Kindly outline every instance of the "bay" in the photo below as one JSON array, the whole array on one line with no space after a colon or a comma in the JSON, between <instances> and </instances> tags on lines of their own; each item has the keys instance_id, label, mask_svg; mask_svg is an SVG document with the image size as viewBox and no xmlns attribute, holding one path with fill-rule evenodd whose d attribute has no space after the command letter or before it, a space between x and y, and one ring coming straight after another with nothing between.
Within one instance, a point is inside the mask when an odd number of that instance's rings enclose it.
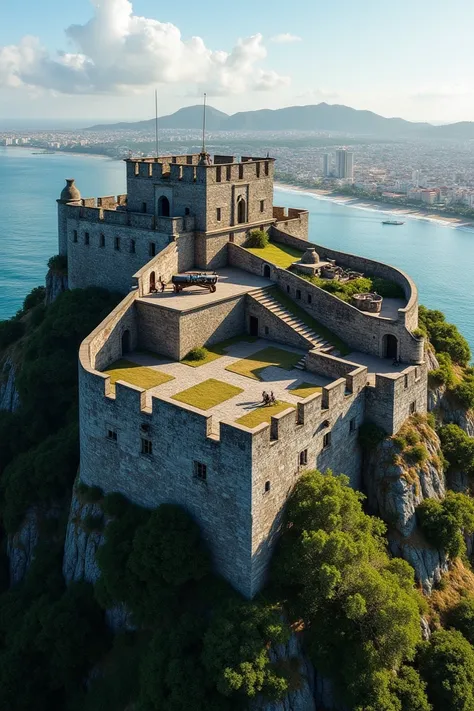
<instances>
[{"instance_id":1,"label":"bay","mask_svg":"<svg viewBox=\"0 0 474 711\"><path fill-rule=\"evenodd\" d=\"M275 192L275 204L306 209L310 212L310 241L392 264L407 272L418 285L420 303L443 311L449 321L456 323L474 350L474 230L437 224L431 221L403 217L405 225L397 227L383 226L380 221L386 218L386 213L339 204L308 193L278 188ZM100 157L71 154L34 155L31 149L0 147L0 319L12 316L20 307L25 296L33 287L43 283L49 257L57 253L57 229L56 202L67 178L74 177L83 197L114 195L126 192L125 167L123 162Z\"/></svg>"}]
</instances>

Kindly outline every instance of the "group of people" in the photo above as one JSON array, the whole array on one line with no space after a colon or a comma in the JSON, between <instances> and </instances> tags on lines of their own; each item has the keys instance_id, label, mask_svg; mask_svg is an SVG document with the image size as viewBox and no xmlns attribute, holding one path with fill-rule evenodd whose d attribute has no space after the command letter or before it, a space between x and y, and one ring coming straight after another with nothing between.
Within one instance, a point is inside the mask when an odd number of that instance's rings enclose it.
<instances>
[{"instance_id":1,"label":"group of people","mask_svg":"<svg viewBox=\"0 0 474 711\"><path fill-rule=\"evenodd\" d=\"M265 405L269 405L276 404L276 399L275 399L273 391L269 392L271 393L269 394L265 391L263 391L262 396L262 400L264 404Z\"/></svg>"}]
</instances>

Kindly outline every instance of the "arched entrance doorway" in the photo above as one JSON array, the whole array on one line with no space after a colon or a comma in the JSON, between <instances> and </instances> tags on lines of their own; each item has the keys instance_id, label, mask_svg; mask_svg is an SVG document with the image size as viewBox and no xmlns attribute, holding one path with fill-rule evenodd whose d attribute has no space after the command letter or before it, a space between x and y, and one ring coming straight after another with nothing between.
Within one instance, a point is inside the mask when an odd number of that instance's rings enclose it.
<instances>
[{"instance_id":1,"label":"arched entrance doorway","mask_svg":"<svg viewBox=\"0 0 474 711\"><path fill-rule=\"evenodd\" d=\"M170 215L170 204L169 199L165 196L161 196L158 201L158 216L169 217Z\"/></svg>"},{"instance_id":2,"label":"arched entrance doorway","mask_svg":"<svg viewBox=\"0 0 474 711\"><path fill-rule=\"evenodd\" d=\"M122 355L123 355L130 352L131 348L131 341L130 332L129 330L125 330L122 335Z\"/></svg>"},{"instance_id":3,"label":"arched entrance doorway","mask_svg":"<svg viewBox=\"0 0 474 711\"><path fill-rule=\"evenodd\" d=\"M154 271L153 270L150 274L149 288L149 292L151 293L155 293L156 291L156 276Z\"/></svg>"},{"instance_id":4,"label":"arched entrance doorway","mask_svg":"<svg viewBox=\"0 0 474 711\"><path fill-rule=\"evenodd\" d=\"M394 335L390 334L386 334L383 338L383 358L398 359L398 339Z\"/></svg>"},{"instance_id":5,"label":"arched entrance doorway","mask_svg":"<svg viewBox=\"0 0 474 711\"><path fill-rule=\"evenodd\" d=\"M246 202L244 198L240 197L238 198L237 207L237 221L240 225L241 224L246 222Z\"/></svg>"},{"instance_id":6,"label":"arched entrance doorway","mask_svg":"<svg viewBox=\"0 0 474 711\"><path fill-rule=\"evenodd\" d=\"M269 265L267 264L265 264L263 268L263 276L266 278L270 278L271 274L271 270Z\"/></svg>"}]
</instances>

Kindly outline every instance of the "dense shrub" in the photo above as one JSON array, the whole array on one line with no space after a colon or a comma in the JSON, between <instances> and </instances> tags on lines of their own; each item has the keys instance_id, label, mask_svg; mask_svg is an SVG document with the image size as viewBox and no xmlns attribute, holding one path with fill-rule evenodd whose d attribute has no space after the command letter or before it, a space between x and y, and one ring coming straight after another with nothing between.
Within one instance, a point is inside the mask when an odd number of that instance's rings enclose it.
<instances>
[{"instance_id":1,"label":"dense shrub","mask_svg":"<svg viewBox=\"0 0 474 711\"><path fill-rule=\"evenodd\" d=\"M191 349L185 357L185 360L194 361L199 361L204 360L207 356L209 352L205 347L196 347Z\"/></svg>"},{"instance_id":2,"label":"dense shrub","mask_svg":"<svg viewBox=\"0 0 474 711\"><path fill-rule=\"evenodd\" d=\"M439 429L439 433L443 454L452 469L456 470L460 470L470 475L474 475L474 439L468 436L467 433L456 424L448 424L443 426Z\"/></svg>"},{"instance_id":3,"label":"dense shrub","mask_svg":"<svg viewBox=\"0 0 474 711\"><path fill-rule=\"evenodd\" d=\"M463 599L448 612L447 619L448 625L453 627L461 632L465 638L469 641L471 645L474 645L474 596L470 596Z\"/></svg>"},{"instance_id":4,"label":"dense shrub","mask_svg":"<svg viewBox=\"0 0 474 711\"><path fill-rule=\"evenodd\" d=\"M257 248L263 248L267 246L269 242L269 236L266 231L257 229L250 232L245 244L246 247Z\"/></svg>"},{"instance_id":5,"label":"dense shrub","mask_svg":"<svg viewBox=\"0 0 474 711\"><path fill-rule=\"evenodd\" d=\"M83 482L79 481L76 485L76 492L81 502L86 503L96 503L100 501L103 497L103 492L101 488L97 486L89 486Z\"/></svg>"},{"instance_id":6,"label":"dense shrub","mask_svg":"<svg viewBox=\"0 0 474 711\"><path fill-rule=\"evenodd\" d=\"M38 286L33 289L25 298L23 304L23 311L26 312L34 308L39 305L43 305L45 298L46 291L44 286Z\"/></svg>"},{"instance_id":7,"label":"dense shrub","mask_svg":"<svg viewBox=\"0 0 474 711\"><path fill-rule=\"evenodd\" d=\"M364 423L359 427L358 437L360 445L365 451L370 452L374 450L385 438L387 434L383 429L372 423Z\"/></svg>"},{"instance_id":8,"label":"dense shrub","mask_svg":"<svg viewBox=\"0 0 474 711\"><path fill-rule=\"evenodd\" d=\"M372 285L372 291L376 292L383 297L388 298L392 298L403 299L405 295L403 288L399 285L386 279L379 277L371 277Z\"/></svg>"},{"instance_id":9,"label":"dense shrub","mask_svg":"<svg viewBox=\"0 0 474 711\"><path fill-rule=\"evenodd\" d=\"M464 494L449 491L442 502L435 499L425 499L417 509L417 514L420 525L428 540L437 548L445 551L451 559L464 553L466 549L464 534L474 533L474 500Z\"/></svg>"},{"instance_id":10,"label":"dense shrub","mask_svg":"<svg viewBox=\"0 0 474 711\"><path fill-rule=\"evenodd\" d=\"M433 706L434 711L474 711L474 649L459 631L440 630L433 633L429 643L425 643L420 656L419 663L421 675L427 683L428 697Z\"/></svg>"},{"instance_id":11,"label":"dense shrub","mask_svg":"<svg viewBox=\"0 0 474 711\"><path fill-rule=\"evenodd\" d=\"M453 395L457 398L459 402L464 408L469 409L474 408L474 381L469 381L463 380L462 382L455 385L452 389Z\"/></svg>"},{"instance_id":12,"label":"dense shrub","mask_svg":"<svg viewBox=\"0 0 474 711\"><path fill-rule=\"evenodd\" d=\"M421 464L426 461L428 457L428 453L426 447L421 443L410 447L405 450L405 455L409 460L415 464Z\"/></svg>"},{"instance_id":13,"label":"dense shrub","mask_svg":"<svg viewBox=\"0 0 474 711\"><path fill-rule=\"evenodd\" d=\"M429 375L431 379L439 383L444 384L450 388L454 385L455 380L455 376L452 364L451 356L447 353L438 353L437 358L439 366L437 369L430 371Z\"/></svg>"},{"instance_id":14,"label":"dense shrub","mask_svg":"<svg viewBox=\"0 0 474 711\"><path fill-rule=\"evenodd\" d=\"M358 708L383 708L378 697L384 688L390 696L389 688L393 670L398 668L404 660L413 658L416 646L420 639L419 619L421 599L414 586L413 569L402 560L390 560L385 552L384 525L379 519L366 515L361 506L362 495L350 488L348 478L314 471L302 475L288 503L285 529L274 560L273 577L289 601L295 615L303 618L308 626L308 639L311 655L318 669L332 677L340 688L346 691L347 700Z\"/></svg>"},{"instance_id":15,"label":"dense shrub","mask_svg":"<svg viewBox=\"0 0 474 711\"><path fill-rule=\"evenodd\" d=\"M12 319L0 321L0 349L5 348L13 343L22 337L25 331L25 326L23 322L14 318Z\"/></svg>"},{"instance_id":16,"label":"dense shrub","mask_svg":"<svg viewBox=\"0 0 474 711\"><path fill-rule=\"evenodd\" d=\"M457 363L464 366L467 365L471 357L469 345L465 338L461 335L455 325L446 322L444 315L440 311L427 309L426 307L419 306L419 317L420 327L425 330L429 338L437 353L444 352L449 354L453 362Z\"/></svg>"},{"instance_id":17,"label":"dense shrub","mask_svg":"<svg viewBox=\"0 0 474 711\"><path fill-rule=\"evenodd\" d=\"M426 692L426 684L421 678L417 670L409 666L403 666L399 671L397 675L390 683L390 689L392 693L400 703L399 708L395 702L395 707L394 711L431 711L432 708L428 700Z\"/></svg>"},{"instance_id":18,"label":"dense shrub","mask_svg":"<svg viewBox=\"0 0 474 711\"><path fill-rule=\"evenodd\" d=\"M67 260L67 256L58 254L50 258L47 265L50 270L56 274L62 276L66 276L68 268Z\"/></svg>"}]
</instances>

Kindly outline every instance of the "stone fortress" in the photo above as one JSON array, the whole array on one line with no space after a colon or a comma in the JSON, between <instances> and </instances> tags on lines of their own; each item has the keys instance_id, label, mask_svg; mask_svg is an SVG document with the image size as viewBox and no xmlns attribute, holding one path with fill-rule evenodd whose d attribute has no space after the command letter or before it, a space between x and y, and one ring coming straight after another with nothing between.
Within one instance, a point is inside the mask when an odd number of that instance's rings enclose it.
<instances>
[{"instance_id":1,"label":"stone fortress","mask_svg":"<svg viewBox=\"0 0 474 711\"><path fill-rule=\"evenodd\" d=\"M360 488L361 458L357 434L361 424L370 420L392 435L412 413L427 411L427 376L423 340L413 334L418 324L417 287L407 275L389 265L308 243L308 212L273 206L273 159L203 154L127 160L127 195L83 199L71 179L58 200L59 250L68 260L69 288L100 286L126 294L120 304L81 345L79 357L81 480L109 492L118 491L140 506L155 507L165 502L183 505L199 522L219 572L246 597L253 597L264 583L286 500L300 473L311 467L349 475L353 487ZM309 282L305 275L330 273L339 270L385 278L401 287L404 299L369 298L377 306L365 305L363 297L351 304ZM143 388L121 380L113 384L107 369L121 358L150 368L163 379L158 386ZM174 274L208 270L219 276L215 294L196 287L174 294L169 284ZM259 228L268 232L272 249L300 254L287 269L277 265L268 248L251 250L244 246L250 231ZM203 409L185 402L187 389L199 386L205 395L213 380L230 389L228 396ZM272 391L283 408L258 424L245 422L248 413L263 412L261 390ZM195 368L181 361L192 348L217 345L214 359ZM286 354L284 363L271 362L249 374L239 366L275 352ZM163 294L156 288L161 282L169 283ZM341 356L341 341L346 345L347 355Z\"/></svg>"}]
</instances>

